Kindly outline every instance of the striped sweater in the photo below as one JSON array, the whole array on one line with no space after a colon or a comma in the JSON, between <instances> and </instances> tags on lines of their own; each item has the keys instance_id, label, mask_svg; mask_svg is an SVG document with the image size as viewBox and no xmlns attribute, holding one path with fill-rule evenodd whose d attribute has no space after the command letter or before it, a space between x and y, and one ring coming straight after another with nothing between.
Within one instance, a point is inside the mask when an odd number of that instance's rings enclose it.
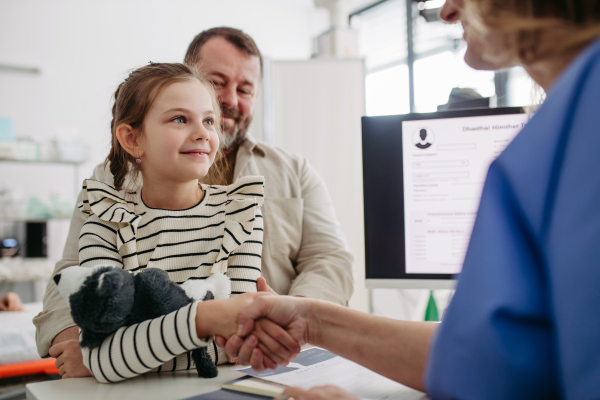
<instances>
[{"instance_id":1,"label":"striped sweater","mask_svg":"<svg viewBox=\"0 0 600 400\"><path fill-rule=\"evenodd\" d=\"M185 210L167 210L150 208L143 203L140 190L136 192L118 191L106 183L86 179L83 188L83 202L77 206L89 216L81 232L79 240L79 260L81 266L112 265L134 272L149 268L159 268L165 270L173 281L179 284L191 279L205 279L213 273L224 273L231 279L231 295L256 291L256 280L260 276L263 233L263 221L260 209L263 199L264 178L249 176L241 179L229 186L215 186L201 185L204 195L202 201L195 206ZM83 347L84 363L99 382L117 382L149 371L174 370L196 368L188 353L197 347L210 345L198 338L195 329L195 313L197 302L166 316L121 329L106 339L99 348L92 350ZM216 363L226 363L225 354L213 344L207 348Z\"/></svg>"}]
</instances>

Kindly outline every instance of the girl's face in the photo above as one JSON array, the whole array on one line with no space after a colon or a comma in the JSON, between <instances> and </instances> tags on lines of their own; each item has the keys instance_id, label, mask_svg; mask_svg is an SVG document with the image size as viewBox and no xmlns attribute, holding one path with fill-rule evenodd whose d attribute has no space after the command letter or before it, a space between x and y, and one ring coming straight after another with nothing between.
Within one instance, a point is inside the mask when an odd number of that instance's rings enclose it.
<instances>
[{"instance_id":1,"label":"girl's face","mask_svg":"<svg viewBox=\"0 0 600 400\"><path fill-rule=\"evenodd\" d=\"M140 141L141 167L144 180L179 182L183 183L199 179L207 175L208 171L214 160L219 146L219 140L215 127L215 115L210 95L202 83L195 79L187 81L174 83L163 89L156 98L144 119L143 128L144 132Z\"/></svg>"},{"instance_id":2,"label":"girl's face","mask_svg":"<svg viewBox=\"0 0 600 400\"><path fill-rule=\"evenodd\" d=\"M511 54L511 37L504 33L498 32L486 27L481 26L482 24L474 15L467 4L465 0L446 0L439 15L445 22L452 23L460 22L463 28L464 33L463 37L468 46L465 55L465 62L471 67L478 70L497 70L514 66Z\"/></svg>"}]
</instances>

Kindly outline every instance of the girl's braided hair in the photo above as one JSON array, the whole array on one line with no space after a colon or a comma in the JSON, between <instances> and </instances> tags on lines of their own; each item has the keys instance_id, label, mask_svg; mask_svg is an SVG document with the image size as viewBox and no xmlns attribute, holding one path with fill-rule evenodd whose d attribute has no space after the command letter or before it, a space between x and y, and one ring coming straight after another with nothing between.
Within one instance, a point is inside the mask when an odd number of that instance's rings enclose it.
<instances>
[{"instance_id":1,"label":"girl's braided hair","mask_svg":"<svg viewBox=\"0 0 600 400\"><path fill-rule=\"evenodd\" d=\"M111 150L105 162L109 167L114 179L115 188L120 191L129 173L130 182L134 182L139 173L140 167L135 161L134 157L124 150L117 139L116 132L117 127L122 124L130 125L138 137L143 134L143 124L146 115L159 93L170 84L196 79L200 81L208 91L211 98L215 115L215 126L221 144L224 144L221 129L221 111L212 84L193 67L178 63L150 63L150 64L132 71L126 79L119 85L114 94L114 103L112 109L111 134ZM201 179L203 183L216 184L225 184L226 160L220 147L217 152L214 163L211 167L207 176Z\"/></svg>"}]
</instances>

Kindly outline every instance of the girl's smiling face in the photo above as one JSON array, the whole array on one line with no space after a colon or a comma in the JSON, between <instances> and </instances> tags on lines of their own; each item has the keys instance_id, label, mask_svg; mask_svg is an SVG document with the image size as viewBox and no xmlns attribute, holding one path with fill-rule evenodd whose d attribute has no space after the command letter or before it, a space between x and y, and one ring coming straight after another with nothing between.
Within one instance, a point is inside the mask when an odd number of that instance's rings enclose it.
<instances>
[{"instance_id":1,"label":"girl's smiling face","mask_svg":"<svg viewBox=\"0 0 600 400\"><path fill-rule=\"evenodd\" d=\"M174 83L163 89L157 96L144 119L143 130L140 140L141 167L144 180L149 179L155 182L163 181L183 183L202 178L207 175L210 167L214 161L219 145L219 140L215 125L215 114L210 94L202 83L194 78L186 81Z\"/></svg>"}]
</instances>

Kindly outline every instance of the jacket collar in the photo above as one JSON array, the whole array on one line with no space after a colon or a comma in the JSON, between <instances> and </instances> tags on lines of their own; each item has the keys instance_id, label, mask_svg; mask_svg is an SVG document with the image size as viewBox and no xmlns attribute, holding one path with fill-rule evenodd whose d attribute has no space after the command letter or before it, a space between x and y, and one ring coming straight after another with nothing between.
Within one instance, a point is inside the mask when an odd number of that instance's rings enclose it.
<instances>
[{"instance_id":1,"label":"jacket collar","mask_svg":"<svg viewBox=\"0 0 600 400\"><path fill-rule=\"evenodd\" d=\"M266 151L264 145L255 138L249 133L247 133L246 138L239 148L245 149L249 153L254 153L259 155L262 157L266 157Z\"/></svg>"}]
</instances>

